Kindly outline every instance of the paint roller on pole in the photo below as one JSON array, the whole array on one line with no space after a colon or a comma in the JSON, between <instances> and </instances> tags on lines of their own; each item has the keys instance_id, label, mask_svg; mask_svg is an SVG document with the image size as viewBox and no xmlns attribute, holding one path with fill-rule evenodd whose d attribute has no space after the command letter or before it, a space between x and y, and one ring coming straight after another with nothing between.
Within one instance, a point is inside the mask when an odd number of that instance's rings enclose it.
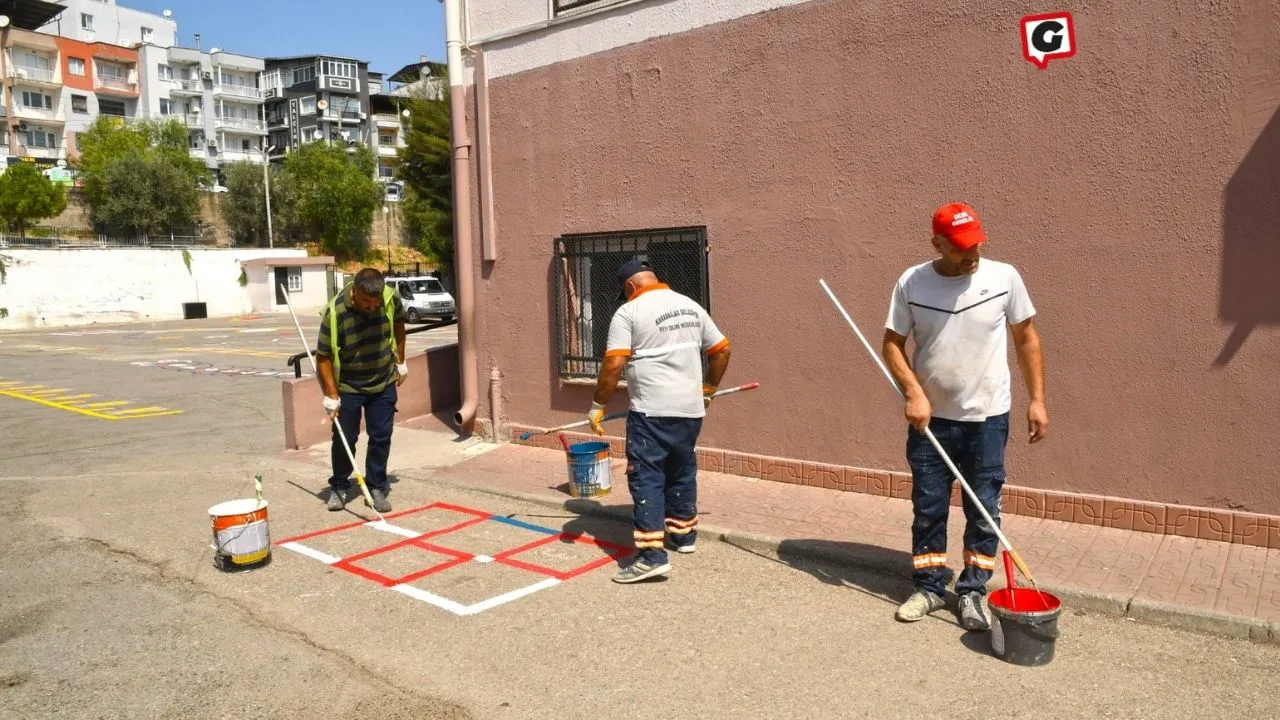
<instances>
[{"instance_id":1,"label":"paint roller on pole","mask_svg":"<svg viewBox=\"0 0 1280 720\"><path fill-rule=\"evenodd\" d=\"M585 426L590 424L590 420L582 420L571 423L538 431L525 431L520 434L520 440L527 440L532 436L559 432ZM756 389L760 384L756 382L720 390L712 394L711 398L717 398L726 395ZM628 412L620 412L606 415L601 419L602 423L627 417Z\"/></svg>"},{"instance_id":2,"label":"paint roller on pole","mask_svg":"<svg viewBox=\"0 0 1280 720\"><path fill-rule=\"evenodd\" d=\"M360 489L367 503L377 516L381 523L386 524L385 519L376 508L363 476L359 469L354 454L336 417L333 420L333 425L340 439L350 461ZM320 377L315 361L304 333L289 300L289 292L283 283L279 287L303 346L318 382Z\"/></svg>"},{"instance_id":3,"label":"paint roller on pole","mask_svg":"<svg viewBox=\"0 0 1280 720\"><path fill-rule=\"evenodd\" d=\"M978 510L987 523L991 527L1001 543L1007 550L1012 560L1039 593L1039 587L1029 568L1009 542L1007 538L982 504L961 473L951 460L929 428L925 427L924 433L954 476L959 482L972 503ZM891 384L905 400L905 393L880 357L873 349L839 301L824 279L819 279L820 284Z\"/></svg>"}]
</instances>

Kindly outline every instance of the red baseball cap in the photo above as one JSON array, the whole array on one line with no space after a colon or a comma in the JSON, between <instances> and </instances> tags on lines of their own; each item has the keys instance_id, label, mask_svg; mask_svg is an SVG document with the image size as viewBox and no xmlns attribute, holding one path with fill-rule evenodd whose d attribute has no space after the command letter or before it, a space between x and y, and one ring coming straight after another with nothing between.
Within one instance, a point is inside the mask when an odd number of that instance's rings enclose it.
<instances>
[{"instance_id":1,"label":"red baseball cap","mask_svg":"<svg viewBox=\"0 0 1280 720\"><path fill-rule=\"evenodd\" d=\"M934 234L944 237L958 250L967 250L986 241L987 237L975 210L965 203L949 203L937 209L933 215L932 224Z\"/></svg>"}]
</instances>

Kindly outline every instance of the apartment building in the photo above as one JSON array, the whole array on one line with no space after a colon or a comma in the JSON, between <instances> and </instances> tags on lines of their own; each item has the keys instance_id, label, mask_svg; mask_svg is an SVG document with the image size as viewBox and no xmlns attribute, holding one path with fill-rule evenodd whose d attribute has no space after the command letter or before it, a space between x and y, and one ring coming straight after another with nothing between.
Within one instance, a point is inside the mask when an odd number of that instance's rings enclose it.
<instances>
[{"instance_id":1,"label":"apartment building","mask_svg":"<svg viewBox=\"0 0 1280 720\"><path fill-rule=\"evenodd\" d=\"M58 45L53 37L28 30L10 27L4 30L4 43L0 65L3 69L3 109L5 124L4 142L10 161L25 157L44 165L52 165L64 155L66 116L62 104L63 76Z\"/></svg>"},{"instance_id":2,"label":"apartment building","mask_svg":"<svg viewBox=\"0 0 1280 720\"><path fill-rule=\"evenodd\" d=\"M369 144L372 125L370 121L369 75L367 62L354 58L330 55L311 55L281 58L267 58L261 82L268 133L268 145L274 148L270 156L272 160L281 160L287 151L304 143L319 140Z\"/></svg>"},{"instance_id":3,"label":"apartment building","mask_svg":"<svg viewBox=\"0 0 1280 720\"><path fill-rule=\"evenodd\" d=\"M419 62L406 65L389 76L374 72L369 72L370 112L373 123L369 144L378 161L377 180L388 184L388 198L399 198L400 185L394 180L400 149L406 146L404 135L405 119L402 113L407 109L407 101L414 96L440 100L444 95L444 88L447 81L447 68L444 64L429 61L421 55Z\"/></svg>"},{"instance_id":4,"label":"apartment building","mask_svg":"<svg viewBox=\"0 0 1280 720\"><path fill-rule=\"evenodd\" d=\"M181 119L188 129L190 153L216 172L235 161L263 162L266 133L263 98L259 84L264 65L263 59L227 52L214 47L210 51L174 46L166 48L147 46L140 50L145 77L142 104L150 117L171 117Z\"/></svg>"},{"instance_id":5,"label":"apartment building","mask_svg":"<svg viewBox=\"0 0 1280 720\"><path fill-rule=\"evenodd\" d=\"M141 87L138 50L99 42L90 43L63 37L51 38L56 42L61 56L60 65L64 82L60 111L66 122L66 148L61 155L64 159L78 152L79 137L99 115L108 115L129 121L143 116L138 109Z\"/></svg>"},{"instance_id":6,"label":"apartment building","mask_svg":"<svg viewBox=\"0 0 1280 720\"><path fill-rule=\"evenodd\" d=\"M65 9L40 27L38 31L87 43L103 43L126 47L145 44L167 47L176 44L177 24L168 10L166 15L159 15L121 6L114 0L57 0Z\"/></svg>"}]
</instances>

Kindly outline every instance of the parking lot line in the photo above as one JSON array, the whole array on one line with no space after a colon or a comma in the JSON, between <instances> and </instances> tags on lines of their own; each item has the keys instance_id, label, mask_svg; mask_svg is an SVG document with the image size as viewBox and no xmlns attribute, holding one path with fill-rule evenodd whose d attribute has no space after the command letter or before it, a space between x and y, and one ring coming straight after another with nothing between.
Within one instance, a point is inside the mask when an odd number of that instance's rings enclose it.
<instances>
[{"instance_id":1,"label":"parking lot line","mask_svg":"<svg viewBox=\"0 0 1280 720\"><path fill-rule=\"evenodd\" d=\"M134 408L125 408L131 401L109 401L90 403L78 402L95 396L91 393L83 393L68 395L58 395L68 390L64 388L54 389L43 389L44 385L32 385L17 381L0 381L0 396L31 402L42 406L74 413L84 416L106 420L130 420L180 414L184 411L170 409L159 406L149 406ZM111 412L101 412L107 408L121 408Z\"/></svg>"}]
</instances>

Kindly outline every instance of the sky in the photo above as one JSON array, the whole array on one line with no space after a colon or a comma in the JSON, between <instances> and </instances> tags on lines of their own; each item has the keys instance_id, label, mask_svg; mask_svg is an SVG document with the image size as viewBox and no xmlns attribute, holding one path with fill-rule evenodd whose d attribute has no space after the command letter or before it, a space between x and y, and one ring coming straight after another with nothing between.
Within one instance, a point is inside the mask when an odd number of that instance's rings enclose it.
<instances>
[{"instance_id":1,"label":"sky","mask_svg":"<svg viewBox=\"0 0 1280 720\"><path fill-rule=\"evenodd\" d=\"M169 8L177 25L179 46L194 47L194 33L200 33L202 50L217 47L226 51L261 57L332 53L368 60L370 70L390 74L425 55L432 61L445 62L444 5L438 0L244 0L116 0L120 6L158 14Z\"/></svg>"}]
</instances>

